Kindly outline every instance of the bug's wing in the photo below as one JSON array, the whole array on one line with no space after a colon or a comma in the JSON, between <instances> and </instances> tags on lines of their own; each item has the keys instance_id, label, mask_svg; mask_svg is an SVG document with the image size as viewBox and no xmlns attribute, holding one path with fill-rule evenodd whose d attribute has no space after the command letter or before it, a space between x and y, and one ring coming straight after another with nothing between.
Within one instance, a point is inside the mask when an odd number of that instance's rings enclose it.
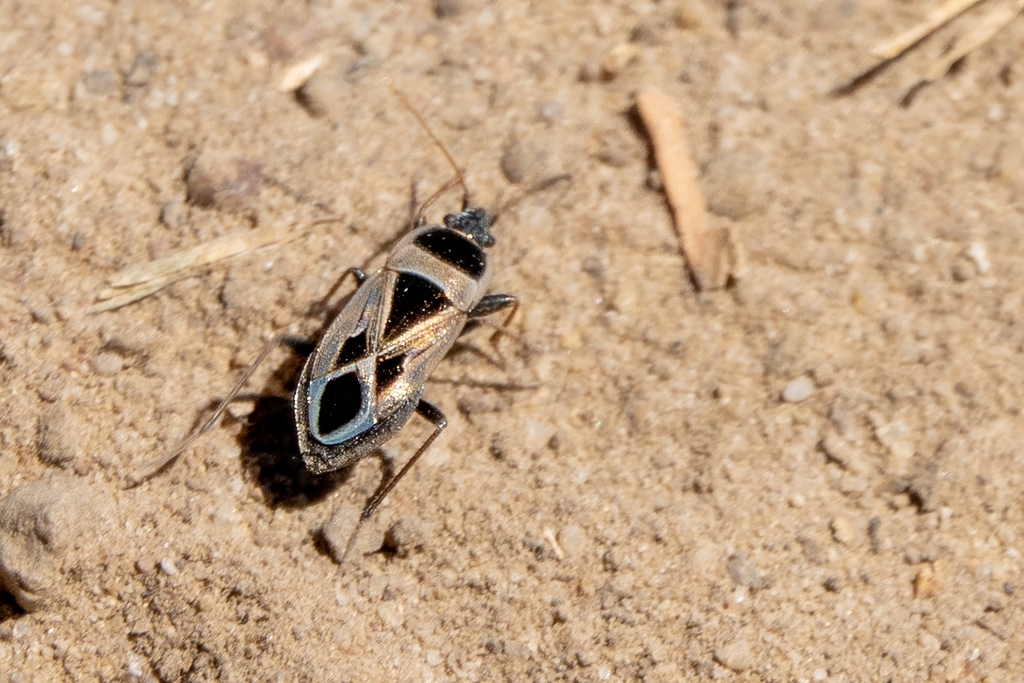
<instances>
[{"instance_id":1,"label":"bug's wing","mask_svg":"<svg viewBox=\"0 0 1024 683\"><path fill-rule=\"evenodd\" d=\"M376 356L375 351L388 298L386 274L378 272L369 276L334 320L307 363L308 372L304 373L306 405L295 408L305 411L310 435L326 446L344 443L371 429L377 422L376 392L375 388Z\"/></svg>"}]
</instances>

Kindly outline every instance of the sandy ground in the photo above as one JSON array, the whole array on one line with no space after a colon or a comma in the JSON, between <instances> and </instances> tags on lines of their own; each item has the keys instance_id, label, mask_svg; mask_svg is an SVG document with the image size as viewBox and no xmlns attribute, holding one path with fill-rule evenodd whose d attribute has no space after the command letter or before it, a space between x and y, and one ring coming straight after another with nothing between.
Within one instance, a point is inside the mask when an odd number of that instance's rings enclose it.
<instances>
[{"instance_id":1,"label":"sandy ground","mask_svg":"<svg viewBox=\"0 0 1024 683\"><path fill-rule=\"evenodd\" d=\"M474 680L1011 681L1024 679L1022 580L1024 425L1024 147L1024 18L903 106L902 94L959 29L952 26L845 97L828 93L862 65L871 46L926 16L933 0L570 2L168 1L0 2L0 495L0 560L9 585L0 602L0 669L8 681L245 681ZM417 417L383 451L348 472L314 479L297 460L287 398L302 356L282 348L258 370L244 399L168 472L132 490L122 486L135 468L173 447L229 388L278 327L313 339L328 321L317 306L348 266L374 264L420 201L452 175L442 156L380 80L389 75L451 148L479 204L494 208L522 184L567 172L572 180L528 196L497 223L493 290L522 298L515 337L499 341L505 366L490 361L486 333L471 335L426 390L451 425L363 532L358 553L339 568L333 558L363 502L430 432ZM695 293L632 104L642 86L659 86L683 107L713 226L730 226L746 250L747 272L730 290ZM294 225L298 238L232 258L115 312L86 313L115 271L238 231ZM320 54L325 62L299 94L278 90L288 68ZM429 212L433 221L459 204L454 192Z\"/></svg>"}]
</instances>

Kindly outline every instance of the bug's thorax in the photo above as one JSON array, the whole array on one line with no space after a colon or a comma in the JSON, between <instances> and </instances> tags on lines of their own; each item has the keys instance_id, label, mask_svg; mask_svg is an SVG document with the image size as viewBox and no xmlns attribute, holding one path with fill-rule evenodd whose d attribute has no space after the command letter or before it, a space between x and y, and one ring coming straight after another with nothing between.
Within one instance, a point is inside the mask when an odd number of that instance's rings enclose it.
<instances>
[{"instance_id":1,"label":"bug's thorax","mask_svg":"<svg viewBox=\"0 0 1024 683\"><path fill-rule=\"evenodd\" d=\"M413 275L427 280L441 289L454 307L467 314L482 298L490 282L491 270L486 251L495 242L489 231L492 220L483 209L468 209L459 213L446 215L443 226L431 225L414 229L396 244L385 265L384 270Z\"/></svg>"}]
</instances>

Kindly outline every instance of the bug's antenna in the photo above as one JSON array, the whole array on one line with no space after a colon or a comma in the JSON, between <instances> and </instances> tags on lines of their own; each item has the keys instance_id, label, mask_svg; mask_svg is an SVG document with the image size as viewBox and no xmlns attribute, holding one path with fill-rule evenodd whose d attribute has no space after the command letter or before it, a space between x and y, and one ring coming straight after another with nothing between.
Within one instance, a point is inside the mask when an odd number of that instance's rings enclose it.
<instances>
[{"instance_id":1,"label":"bug's antenna","mask_svg":"<svg viewBox=\"0 0 1024 683\"><path fill-rule=\"evenodd\" d=\"M568 181L572 179L571 174L559 174L540 181L529 187L525 188L520 186L516 187L513 196L498 207L492 214L493 221L497 222L498 218L514 207L526 197L535 193L544 191L557 184L564 181Z\"/></svg>"},{"instance_id":2,"label":"bug's antenna","mask_svg":"<svg viewBox=\"0 0 1024 683\"><path fill-rule=\"evenodd\" d=\"M469 207L469 191L462 172L444 144L432 130L422 116L412 105L404 93L393 84L389 78L384 80L392 92L415 118L420 126L444 155L448 162L455 172L456 176L455 183L462 187L463 193L463 210Z\"/></svg>"}]
</instances>

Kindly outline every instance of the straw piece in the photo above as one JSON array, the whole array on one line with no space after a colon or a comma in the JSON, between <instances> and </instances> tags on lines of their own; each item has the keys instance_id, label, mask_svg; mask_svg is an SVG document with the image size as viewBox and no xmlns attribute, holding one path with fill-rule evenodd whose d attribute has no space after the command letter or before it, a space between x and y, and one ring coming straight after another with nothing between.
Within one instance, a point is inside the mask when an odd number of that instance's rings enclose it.
<instances>
[{"instance_id":1,"label":"straw piece","mask_svg":"<svg viewBox=\"0 0 1024 683\"><path fill-rule=\"evenodd\" d=\"M875 47L871 52L872 56L886 61L896 58L921 41L936 30L983 0L948 0L946 2L929 13L925 20L902 33Z\"/></svg>"},{"instance_id":2,"label":"straw piece","mask_svg":"<svg viewBox=\"0 0 1024 683\"><path fill-rule=\"evenodd\" d=\"M681 111L669 97L659 90L650 87L637 96L637 106L651 140L656 160L668 200L673 212L675 225L683 251L697 285L702 290L721 288L726 284L730 275L735 273L738 255L730 231L726 229L708 230L705 220L705 200L696 183L696 168L690 156L685 137L685 126Z\"/></svg>"},{"instance_id":3,"label":"straw piece","mask_svg":"<svg viewBox=\"0 0 1024 683\"><path fill-rule=\"evenodd\" d=\"M146 297L174 282L195 273L197 269L219 260L297 238L305 233L306 229L295 229L291 227L269 226L263 228L241 231L220 237L160 259L127 267L111 278L109 287L98 294L98 302L89 309L89 313L96 313L115 309Z\"/></svg>"},{"instance_id":4,"label":"straw piece","mask_svg":"<svg viewBox=\"0 0 1024 683\"><path fill-rule=\"evenodd\" d=\"M1012 22L1014 18L1024 10L1024 0L1017 0L1012 3L1003 3L999 5L986 15L980 18L956 43L949 51L935 59L921 78L911 89L911 92L922 85L935 81L947 73L953 64L989 41L993 36Z\"/></svg>"}]
</instances>

